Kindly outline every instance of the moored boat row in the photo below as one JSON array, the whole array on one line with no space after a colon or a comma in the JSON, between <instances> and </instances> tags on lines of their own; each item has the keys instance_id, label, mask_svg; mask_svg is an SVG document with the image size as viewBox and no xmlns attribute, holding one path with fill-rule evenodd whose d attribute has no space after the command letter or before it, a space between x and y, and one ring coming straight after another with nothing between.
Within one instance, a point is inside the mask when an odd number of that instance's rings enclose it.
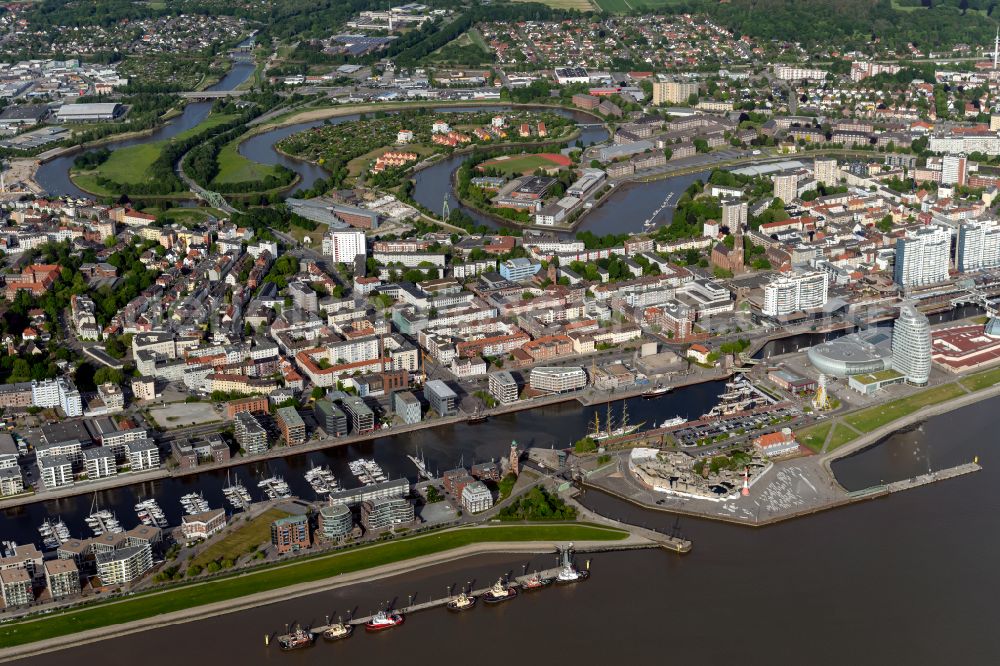
<instances>
[{"instance_id":1,"label":"moored boat row","mask_svg":"<svg viewBox=\"0 0 1000 666\"><path fill-rule=\"evenodd\" d=\"M485 604L495 605L518 598L519 591L533 591L547 587L553 583L570 584L589 579L589 561L586 569L580 570L573 564L571 548L561 549L561 562L558 572L551 570L548 576L537 572L515 581L502 576L487 590L475 593L464 589L456 596L443 600L414 605L410 610L419 610L444 605L448 611L456 613L474 609L480 597ZM405 621L405 609L399 610L388 607L380 610L366 620L346 621L339 619L332 624L327 616L327 624L314 630L304 630L299 626L277 637L278 646L285 651L302 649L314 645L316 637L321 637L326 641L333 642L343 640L351 636L356 625L363 624L366 632L375 633L401 626ZM270 644L267 637L264 644Z\"/></svg>"}]
</instances>

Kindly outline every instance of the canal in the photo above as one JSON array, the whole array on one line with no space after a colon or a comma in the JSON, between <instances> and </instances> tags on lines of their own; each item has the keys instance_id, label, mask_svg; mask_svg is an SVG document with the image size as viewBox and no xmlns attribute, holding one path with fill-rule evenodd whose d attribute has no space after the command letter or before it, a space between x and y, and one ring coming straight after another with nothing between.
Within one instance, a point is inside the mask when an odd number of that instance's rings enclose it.
<instances>
[{"instance_id":1,"label":"canal","mask_svg":"<svg viewBox=\"0 0 1000 666\"><path fill-rule=\"evenodd\" d=\"M438 663L450 652L469 654L476 665L501 666L522 653L532 663L598 664L624 660L663 660L699 663L798 664L802 665L996 663L1000 656L1000 641L995 639L995 591L1000 584L1000 532L994 529L1000 466L992 462L990 432L1000 400L995 399L928 421L919 440L901 434L837 467L849 484L867 485L874 475L910 474L926 467L910 447L926 447L935 467L983 455L983 472L757 530L643 510L592 490L583 496L583 503L603 514L668 531L677 530L694 542L694 551L685 557L654 550L592 556L590 581L524 595L507 604L454 615L439 609L410 615L402 627L376 636L358 633L349 640L287 655L264 646L263 635L283 629L286 623L321 624L327 615L365 614L383 604L444 595L451 585L485 585L499 575L553 566L553 556L485 556L205 620L125 636L21 661L27 666L40 666L93 661L124 665L139 653L147 666L173 666L185 645L197 647L199 661L223 660L244 664L388 663L402 659L415 664ZM863 475L844 468L856 464Z\"/></svg>"},{"instance_id":2,"label":"canal","mask_svg":"<svg viewBox=\"0 0 1000 666\"><path fill-rule=\"evenodd\" d=\"M598 415L603 429L608 406L582 407L576 400L564 403L492 417L485 423L472 425L464 423L381 437L367 442L234 467L227 471L210 472L131 485L86 495L30 504L3 511L0 538L40 543L37 527L48 517L62 517L74 537L90 536L83 519L92 512L92 505L112 510L127 528L138 523L133 506L143 499L156 498L172 525L178 525L183 512L179 500L182 495L200 491L213 508L226 507L222 492L229 478L243 482L255 500L263 500L263 492L256 487L260 478L278 474L286 480L295 494L305 499L317 499L303 476L312 465L328 465L346 488L361 485L349 472L348 462L361 457L374 458L385 470L389 478L406 477L416 481L416 470L406 454L424 456L431 471L442 472L462 464L466 466L507 456L512 439L523 447L564 448L586 435ZM724 389L724 381L690 386L651 400L634 398L627 401L629 423L643 422L650 428L678 415L693 419L699 417L715 405ZM611 404L613 420L620 422L623 402L619 401Z\"/></svg>"}]
</instances>

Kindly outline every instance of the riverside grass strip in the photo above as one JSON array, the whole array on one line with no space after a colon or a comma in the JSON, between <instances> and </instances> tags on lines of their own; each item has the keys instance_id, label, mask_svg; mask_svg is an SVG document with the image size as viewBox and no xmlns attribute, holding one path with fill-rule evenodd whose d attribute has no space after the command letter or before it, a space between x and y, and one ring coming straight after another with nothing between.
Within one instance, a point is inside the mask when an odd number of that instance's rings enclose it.
<instances>
[{"instance_id":1,"label":"riverside grass strip","mask_svg":"<svg viewBox=\"0 0 1000 666\"><path fill-rule=\"evenodd\" d=\"M126 623L208 604L235 599L252 594L314 581L450 550L476 543L548 541L618 541L627 537L627 532L585 524L555 524L551 525L518 525L464 528L361 547L344 552L318 556L278 566L206 581L179 585L166 590L141 593L125 599L96 604L88 607L0 625L0 648L12 647L112 625Z\"/></svg>"}]
</instances>

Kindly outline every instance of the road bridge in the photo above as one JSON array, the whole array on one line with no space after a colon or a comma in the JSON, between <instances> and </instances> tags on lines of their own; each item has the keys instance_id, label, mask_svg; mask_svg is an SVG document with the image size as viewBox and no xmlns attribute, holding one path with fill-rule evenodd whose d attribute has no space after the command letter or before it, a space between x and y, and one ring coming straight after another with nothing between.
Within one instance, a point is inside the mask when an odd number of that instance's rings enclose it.
<instances>
[{"instance_id":1,"label":"road bridge","mask_svg":"<svg viewBox=\"0 0 1000 666\"><path fill-rule=\"evenodd\" d=\"M191 100L208 100L232 97L239 97L251 91L242 90L216 90L194 91L183 92L177 93L179 97Z\"/></svg>"}]
</instances>

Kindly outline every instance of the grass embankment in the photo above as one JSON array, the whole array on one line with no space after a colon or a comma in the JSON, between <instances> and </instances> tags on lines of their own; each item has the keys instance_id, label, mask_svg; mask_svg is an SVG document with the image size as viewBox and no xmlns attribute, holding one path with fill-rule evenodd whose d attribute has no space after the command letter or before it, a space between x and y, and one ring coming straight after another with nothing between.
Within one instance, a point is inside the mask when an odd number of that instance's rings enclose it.
<instances>
[{"instance_id":1,"label":"grass embankment","mask_svg":"<svg viewBox=\"0 0 1000 666\"><path fill-rule=\"evenodd\" d=\"M965 395L963 387L969 391L976 392L993 386L1000 383L1000 367L965 376L956 383L950 383L927 389L913 395L846 415L842 422L836 425L826 450L830 452L857 438L861 434L869 433L881 427L915 412L924 407L938 404ZM830 422L810 426L797 432L798 441L815 452L820 452L834 424Z\"/></svg>"},{"instance_id":2,"label":"grass embankment","mask_svg":"<svg viewBox=\"0 0 1000 666\"><path fill-rule=\"evenodd\" d=\"M1000 368L993 369L984 371L969 375L959 381L967 389L974 392L988 388L1000 382Z\"/></svg>"},{"instance_id":3,"label":"grass embankment","mask_svg":"<svg viewBox=\"0 0 1000 666\"><path fill-rule=\"evenodd\" d=\"M287 512L272 508L238 527L224 537L208 546L192 560L191 565L205 566L214 561L225 559L235 560L263 543L269 542L271 537L271 525L274 521L289 515Z\"/></svg>"},{"instance_id":4,"label":"grass embankment","mask_svg":"<svg viewBox=\"0 0 1000 666\"><path fill-rule=\"evenodd\" d=\"M582 524L555 524L470 528L442 532L358 548L341 553L313 557L279 566L198 583L185 584L162 591L144 593L119 601L111 601L89 607L3 625L0 634L0 648L10 647L93 629L150 618L154 616L308 582L442 552L477 543L548 541L619 541L628 535L622 531Z\"/></svg>"},{"instance_id":5,"label":"grass embankment","mask_svg":"<svg viewBox=\"0 0 1000 666\"><path fill-rule=\"evenodd\" d=\"M937 404L960 396L964 394L962 387L953 383L949 383L925 390L907 397L884 404L871 407L846 416L843 420L862 433L868 433L927 406Z\"/></svg>"}]
</instances>

